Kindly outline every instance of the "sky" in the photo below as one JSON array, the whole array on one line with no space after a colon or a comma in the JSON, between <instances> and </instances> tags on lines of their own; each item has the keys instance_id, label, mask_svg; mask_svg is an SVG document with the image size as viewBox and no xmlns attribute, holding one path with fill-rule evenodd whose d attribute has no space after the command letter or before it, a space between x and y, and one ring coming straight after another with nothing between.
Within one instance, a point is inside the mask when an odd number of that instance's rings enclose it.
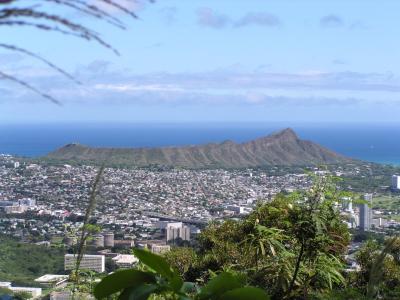
<instances>
[{"instance_id":1,"label":"sky","mask_svg":"<svg viewBox=\"0 0 400 300\"><path fill-rule=\"evenodd\" d=\"M138 15L138 19L132 19L109 7L104 7L110 14L123 20L128 30L121 30L107 23L94 20L67 9L59 10L46 4L42 9L55 11L100 33L103 39L119 51L120 56L100 45L60 34L21 28L0 28L0 42L17 45L39 54L73 75L82 84L77 84L38 61L18 53L0 49L0 71L16 76L59 100L62 105L57 105L14 83L0 78L0 123L83 122L340 122L381 123L399 121L400 111L400 20L398 16L400 1L394 0L197 0L159 0L155 2L120 0L121 4L129 6ZM43 3L43 1L24 0L23 3Z\"/></svg>"}]
</instances>

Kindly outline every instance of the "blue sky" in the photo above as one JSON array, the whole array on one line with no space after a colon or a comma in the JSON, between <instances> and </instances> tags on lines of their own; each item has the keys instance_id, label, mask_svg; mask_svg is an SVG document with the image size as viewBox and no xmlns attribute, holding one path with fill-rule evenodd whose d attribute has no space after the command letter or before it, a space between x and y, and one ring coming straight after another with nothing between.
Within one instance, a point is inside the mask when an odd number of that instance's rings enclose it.
<instances>
[{"instance_id":1,"label":"blue sky","mask_svg":"<svg viewBox=\"0 0 400 300\"><path fill-rule=\"evenodd\" d=\"M36 61L4 50L0 50L0 69L21 78L52 95L63 103L60 107L10 82L0 79L0 123L89 121L112 122L209 122L273 122L277 121L306 122L397 122L400 115L400 39L400 20L398 16L400 1L390 0L313 0L174 0L158 0L154 5L143 1L134 5L139 20L132 20L115 11L109 12L123 19L129 30L122 31L105 23L92 20L71 11L60 12L102 33L103 38L120 51L120 56L96 44L61 35L23 29L0 29L0 41L25 47L42 55L74 75L83 85L78 85Z\"/></svg>"}]
</instances>

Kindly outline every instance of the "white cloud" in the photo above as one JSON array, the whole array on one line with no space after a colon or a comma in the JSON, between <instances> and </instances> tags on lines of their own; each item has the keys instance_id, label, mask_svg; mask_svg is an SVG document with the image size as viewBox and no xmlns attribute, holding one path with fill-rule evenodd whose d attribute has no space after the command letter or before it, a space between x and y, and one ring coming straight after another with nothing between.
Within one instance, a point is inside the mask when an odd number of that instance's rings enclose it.
<instances>
[{"instance_id":1,"label":"white cloud","mask_svg":"<svg viewBox=\"0 0 400 300\"><path fill-rule=\"evenodd\" d=\"M270 13L264 12L259 12L257 13L248 13L236 22L235 23L236 26L239 27L247 26L251 25L255 25L269 27L274 27L282 25L280 19L276 16Z\"/></svg>"},{"instance_id":2,"label":"white cloud","mask_svg":"<svg viewBox=\"0 0 400 300\"><path fill-rule=\"evenodd\" d=\"M160 92L182 92L185 90L175 85L159 85L155 84L149 85L141 85L131 84L127 83L129 84L96 84L94 85L94 89L99 90L104 90L121 92L138 91Z\"/></svg>"},{"instance_id":3,"label":"white cloud","mask_svg":"<svg viewBox=\"0 0 400 300\"><path fill-rule=\"evenodd\" d=\"M334 14L330 14L330 15L325 16L320 19L320 24L322 27L329 28L336 27L340 27L344 25L344 23L343 19L339 16Z\"/></svg>"},{"instance_id":4,"label":"white cloud","mask_svg":"<svg viewBox=\"0 0 400 300\"><path fill-rule=\"evenodd\" d=\"M290 105L315 106L322 105L360 105L360 103L377 103L400 104L400 78L392 73L325 72L318 70L307 70L290 73L275 73L265 70L254 72L246 71L240 68L230 68L207 72L135 74L126 70L121 71L111 68L107 62L94 62L85 67L80 67L77 72L77 77L83 84L77 85L51 70L31 68L22 68L14 69L14 74L27 81L36 87L53 95L61 101L104 102L116 104L130 102L149 104L166 103L176 105L199 104L209 104L218 103L228 105L270 105L279 106L283 104ZM7 100L30 98L35 95L21 88L15 89L15 84L5 81L0 81L0 88L8 90Z\"/></svg>"},{"instance_id":5,"label":"white cloud","mask_svg":"<svg viewBox=\"0 0 400 300\"><path fill-rule=\"evenodd\" d=\"M198 24L199 24L206 27L210 27L216 29L224 28L225 27L230 24L231 21L229 17L223 14L218 13L212 9L211 8L203 7L204 8L199 8L196 13L197 13L197 20Z\"/></svg>"}]
</instances>

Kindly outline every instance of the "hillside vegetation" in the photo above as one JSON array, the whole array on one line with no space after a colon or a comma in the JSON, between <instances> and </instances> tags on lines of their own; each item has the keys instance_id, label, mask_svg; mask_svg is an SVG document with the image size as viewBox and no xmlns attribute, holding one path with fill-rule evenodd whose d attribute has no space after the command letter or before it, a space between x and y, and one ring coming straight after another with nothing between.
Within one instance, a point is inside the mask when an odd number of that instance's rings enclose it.
<instances>
[{"instance_id":1,"label":"hillside vegetation","mask_svg":"<svg viewBox=\"0 0 400 300\"><path fill-rule=\"evenodd\" d=\"M11 238L0 235L0 281L11 281L15 286L22 285L34 286L34 279L48 273L55 274L59 274L63 272L63 260L64 250L31 244L20 243Z\"/></svg>"}]
</instances>

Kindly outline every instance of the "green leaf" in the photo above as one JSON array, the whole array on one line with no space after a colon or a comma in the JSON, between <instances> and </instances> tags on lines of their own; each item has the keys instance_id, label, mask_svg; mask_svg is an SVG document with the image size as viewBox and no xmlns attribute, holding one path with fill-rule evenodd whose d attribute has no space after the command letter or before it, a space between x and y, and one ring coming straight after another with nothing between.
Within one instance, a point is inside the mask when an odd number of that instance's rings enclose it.
<instances>
[{"instance_id":1,"label":"green leaf","mask_svg":"<svg viewBox=\"0 0 400 300\"><path fill-rule=\"evenodd\" d=\"M136 257L143 263L158 273L163 277L170 279L173 277L173 272L170 266L164 258L160 256L154 254L148 251L139 249L134 249L133 252Z\"/></svg>"},{"instance_id":2,"label":"green leaf","mask_svg":"<svg viewBox=\"0 0 400 300\"><path fill-rule=\"evenodd\" d=\"M189 293L195 291L196 291L196 284L192 282L184 282L181 287L180 292L183 293Z\"/></svg>"},{"instance_id":3,"label":"green leaf","mask_svg":"<svg viewBox=\"0 0 400 300\"><path fill-rule=\"evenodd\" d=\"M262 255L265 256L266 254L264 246L263 241L261 241L259 242L260 246Z\"/></svg>"},{"instance_id":4,"label":"green leaf","mask_svg":"<svg viewBox=\"0 0 400 300\"><path fill-rule=\"evenodd\" d=\"M130 269L131 270L124 270L118 271L102 279L100 283L95 286L94 290L94 294L97 299L102 299L107 297L110 295L127 288L131 287L135 287L145 283L156 283L155 277L152 273L146 272Z\"/></svg>"},{"instance_id":5,"label":"green leaf","mask_svg":"<svg viewBox=\"0 0 400 300\"><path fill-rule=\"evenodd\" d=\"M148 299L150 295L157 291L159 288L159 286L154 284L143 284L133 288L125 289L123 293L120 295L119 300L144 300Z\"/></svg>"},{"instance_id":6,"label":"green leaf","mask_svg":"<svg viewBox=\"0 0 400 300\"><path fill-rule=\"evenodd\" d=\"M179 291L183 283L181 278L178 273L174 271L164 258L160 256L144 250L138 249L134 249L133 252L136 257L143 263L159 274L161 276L168 280L171 286L174 291Z\"/></svg>"},{"instance_id":7,"label":"green leaf","mask_svg":"<svg viewBox=\"0 0 400 300\"><path fill-rule=\"evenodd\" d=\"M240 288L234 289L223 294L219 299L222 300L250 300L248 299L255 300L267 300L271 298L266 294L264 290L258 288L252 287L242 287L244 288Z\"/></svg>"},{"instance_id":8,"label":"green leaf","mask_svg":"<svg viewBox=\"0 0 400 300\"><path fill-rule=\"evenodd\" d=\"M130 287L132 288L127 288L123 290L121 294L119 295L118 300L129 300L130 293L136 288L134 287Z\"/></svg>"},{"instance_id":9,"label":"green leaf","mask_svg":"<svg viewBox=\"0 0 400 300\"><path fill-rule=\"evenodd\" d=\"M202 288L200 293L197 298L201 300L204 299L218 299L220 295L226 292L243 286L236 277L229 273L224 272L220 274L216 277L210 280L207 285Z\"/></svg>"},{"instance_id":10,"label":"green leaf","mask_svg":"<svg viewBox=\"0 0 400 300\"><path fill-rule=\"evenodd\" d=\"M173 275L173 276L170 280L170 284L172 288L175 292L177 292L181 289L183 284L183 280L181 279L180 275L174 272Z\"/></svg>"}]
</instances>

